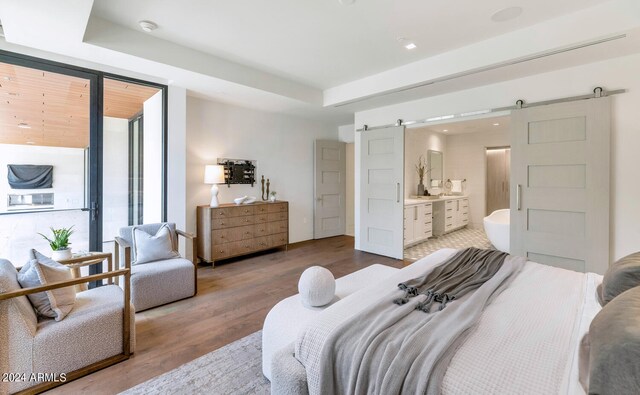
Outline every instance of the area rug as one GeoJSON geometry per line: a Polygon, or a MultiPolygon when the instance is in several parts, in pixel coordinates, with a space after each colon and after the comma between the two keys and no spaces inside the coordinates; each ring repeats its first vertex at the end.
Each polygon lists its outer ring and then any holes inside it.
{"type": "Polygon", "coordinates": [[[261,358],[261,343],[262,331],[252,334],[172,370],[129,389],[121,393],[126,395],[161,394],[270,394],[270,382],[262,375],[261,358]]]}

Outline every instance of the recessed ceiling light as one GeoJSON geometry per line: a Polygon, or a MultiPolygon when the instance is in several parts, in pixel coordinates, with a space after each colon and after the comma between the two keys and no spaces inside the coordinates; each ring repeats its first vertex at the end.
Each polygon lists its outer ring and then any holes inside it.
{"type": "Polygon", "coordinates": [[[408,50],[416,49],[417,45],[409,39],[405,37],[398,37],[396,40],[408,50]]]}
{"type": "Polygon", "coordinates": [[[31,129],[31,126],[29,124],[25,123],[19,123],[18,126],[19,128],[26,129],[31,129]]]}
{"type": "Polygon", "coordinates": [[[138,22],[140,27],[146,32],[150,32],[158,28],[158,25],[154,22],[146,20],[143,20],[138,22]]]}
{"type": "Polygon", "coordinates": [[[33,145],[36,143],[32,141],[27,141],[26,144],[33,145]]]}
{"type": "Polygon", "coordinates": [[[443,132],[448,132],[448,129],[443,129],[443,132]]]}
{"type": "Polygon", "coordinates": [[[355,2],[355,0],[338,0],[341,5],[346,6],[353,5],[355,2]]]}
{"type": "Polygon", "coordinates": [[[493,123],[493,126],[498,126],[501,124],[499,123],[493,123]]]}
{"type": "Polygon", "coordinates": [[[491,20],[495,22],[503,22],[514,19],[520,16],[523,11],[523,7],[510,7],[502,9],[496,12],[491,16],[491,20]]]}

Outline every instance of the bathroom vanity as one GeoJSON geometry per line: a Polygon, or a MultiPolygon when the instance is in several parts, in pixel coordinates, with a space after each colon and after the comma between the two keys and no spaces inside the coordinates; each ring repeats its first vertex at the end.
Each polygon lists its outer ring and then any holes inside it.
{"type": "Polygon", "coordinates": [[[428,197],[416,197],[409,199],[405,199],[404,210],[404,246],[406,247],[424,241],[433,236],[439,236],[462,228],[468,225],[469,219],[469,202],[467,196],[444,196],[442,197],[430,196],[428,197]]]}
{"type": "Polygon", "coordinates": [[[406,247],[426,240],[433,235],[432,228],[433,230],[432,223],[433,205],[431,201],[420,199],[406,199],[404,207],[404,246],[406,247]]]}
{"type": "Polygon", "coordinates": [[[464,196],[448,196],[433,202],[433,235],[439,236],[467,226],[469,221],[469,204],[468,197],[464,196]]]}

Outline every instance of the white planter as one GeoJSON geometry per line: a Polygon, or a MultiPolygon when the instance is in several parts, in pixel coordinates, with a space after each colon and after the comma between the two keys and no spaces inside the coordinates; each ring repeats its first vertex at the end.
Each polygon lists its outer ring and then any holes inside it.
{"type": "Polygon", "coordinates": [[[52,254],[52,258],[54,261],[58,261],[62,260],[69,259],[72,257],[71,248],[66,248],[68,249],[53,251],[52,254]]]}
{"type": "Polygon", "coordinates": [[[271,202],[275,202],[276,201],[276,197],[275,195],[271,195],[269,198],[270,203],[271,202]]]}

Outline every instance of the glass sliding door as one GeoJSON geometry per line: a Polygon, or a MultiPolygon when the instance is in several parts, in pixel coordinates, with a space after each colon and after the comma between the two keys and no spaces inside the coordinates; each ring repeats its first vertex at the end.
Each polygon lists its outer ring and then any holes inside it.
{"type": "Polygon", "coordinates": [[[105,218],[103,229],[105,251],[113,251],[114,239],[121,227],[146,223],[161,222],[164,218],[164,175],[163,166],[165,133],[164,120],[164,90],[158,87],[128,80],[108,77],[104,79],[104,180],[103,185],[105,218]]]}
{"type": "MultiPolygon", "coordinates": [[[[48,61],[0,50],[0,166],[0,258],[10,259],[15,266],[23,266],[27,261],[30,249],[35,248],[47,255],[51,255],[51,249],[39,233],[50,234],[50,228],[74,228],[70,246],[75,254],[87,251],[113,251],[113,240],[120,227],[137,224],[164,221],[166,217],[166,184],[167,86],[155,84],[48,61]]],[[[89,267],[89,274],[103,272],[100,264],[89,267]]]]}
{"type": "Polygon", "coordinates": [[[2,53],[0,57],[0,137],[0,257],[8,259],[16,266],[23,266],[27,261],[30,249],[34,248],[49,256],[52,252],[47,242],[39,234],[51,235],[50,228],[74,228],[70,247],[76,252],[100,249],[99,214],[95,209],[100,205],[99,168],[99,153],[100,127],[97,116],[98,108],[98,77],[93,74],[13,57],[2,53]]]}

